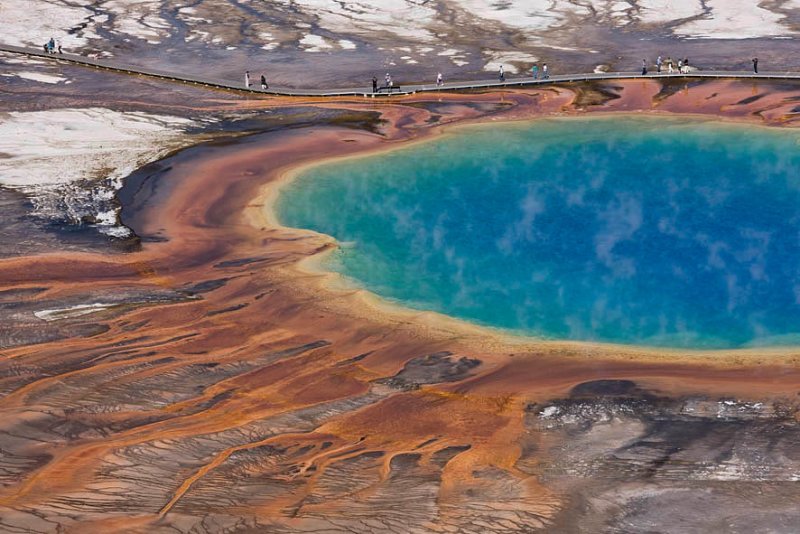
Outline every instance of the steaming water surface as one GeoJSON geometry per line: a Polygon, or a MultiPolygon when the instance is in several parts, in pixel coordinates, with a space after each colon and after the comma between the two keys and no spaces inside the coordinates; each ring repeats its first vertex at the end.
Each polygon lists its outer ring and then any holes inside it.
{"type": "Polygon", "coordinates": [[[586,340],[671,347],[710,348],[800,344],[800,133],[790,130],[666,118],[597,118],[552,120],[462,128],[445,137],[387,153],[309,168],[285,189],[276,205],[282,223],[331,235],[343,245],[325,265],[375,293],[413,308],[432,310],[478,323],[551,339],[586,340]]]}

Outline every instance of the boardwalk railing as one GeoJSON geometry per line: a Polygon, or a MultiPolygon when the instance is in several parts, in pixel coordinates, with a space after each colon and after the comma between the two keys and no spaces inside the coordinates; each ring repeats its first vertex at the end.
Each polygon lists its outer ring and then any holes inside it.
{"type": "Polygon", "coordinates": [[[238,84],[228,81],[209,79],[184,75],[142,67],[126,66],[112,60],[93,58],[72,54],[50,54],[38,49],[0,44],[0,51],[80,65],[135,75],[142,75],[177,82],[189,83],[214,88],[270,95],[316,97],[352,96],[381,97],[412,94],[419,92],[428,92],[504,88],[602,80],[684,78],[709,78],[724,79],[728,78],[762,80],[800,80],[800,72],[772,72],[756,73],[748,71],[693,71],[688,74],[662,72],[643,75],[639,72],[613,72],[552,75],[548,79],[527,77],[508,77],[503,81],[496,79],[448,82],[441,85],[431,84],[402,84],[402,90],[397,91],[373,93],[371,87],[361,87],[322,89],[272,88],[262,91],[256,79],[251,87],[246,88],[243,83],[238,84]]]}

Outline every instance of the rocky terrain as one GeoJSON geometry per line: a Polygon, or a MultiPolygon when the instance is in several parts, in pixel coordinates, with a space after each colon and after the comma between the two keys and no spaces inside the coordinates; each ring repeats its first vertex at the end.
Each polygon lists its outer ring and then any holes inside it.
{"type": "Polygon", "coordinates": [[[751,57],[760,56],[763,70],[784,70],[797,62],[793,41],[800,30],[800,4],[795,0],[748,1],[744,0],[539,0],[522,2],[478,0],[404,0],[375,2],[322,0],[145,0],[127,1],[7,0],[0,11],[0,21],[4,28],[3,43],[39,46],[52,36],[60,40],[67,51],[200,75],[239,80],[245,69],[265,73],[275,85],[300,87],[354,84],[391,70],[397,82],[431,80],[441,71],[447,79],[467,79],[496,72],[501,63],[509,74],[529,69],[533,62],[548,62],[553,72],[590,72],[594,70],[637,70],[643,57],[653,62],[657,56],[688,57],[700,68],[729,69],[748,68],[751,57]]]}

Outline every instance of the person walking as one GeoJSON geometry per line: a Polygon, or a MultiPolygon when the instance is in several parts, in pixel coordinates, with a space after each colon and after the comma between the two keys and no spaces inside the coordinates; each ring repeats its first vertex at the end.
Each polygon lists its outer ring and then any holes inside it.
{"type": "Polygon", "coordinates": [[[539,76],[539,69],[538,64],[534,64],[532,67],[532,78],[535,80],[537,80],[539,76]]]}
{"type": "Polygon", "coordinates": [[[756,75],[758,72],[758,59],[757,57],[752,59],[753,66],[753,70],[756,75]]]}
{"type": "Polygon", "coordinates": [[[250,78],[250,74],[249,71],[246,71],[245,74],[245,87],[248,88],[251,86],[250,78]]]}
{"type": "Polygon", "coordinates": [[[373,93],[377,93],[378,89],[378,80],[376,76],[373,76],[372,81],[372,89],[373,93]]]}
{"type": "Polygon", "coordinates": [[[441,72],[438,72],[437,76],[436,85],[440,87],[443,86],[443,77],[441,72]]]}
{"type": "Polygon", "coordinates": [[[504,69],[503,65],[500,65],[499,72],[499,80],[502,82],[506,81],[505,80],[505,76],[504,69]]]}
{"type": "Polygon", "coordinates": [[[59,55],[61,55],[63,54],[62,47],[60,40],[58,41],[57,42],[57,51],[59,55]]]}
{"type": "Polygon", "coordinates": [[[684,73],[687,74],[689,73],[689,61],[688,57],[683,59],[683,65],[684,73]]]}
{"type": "Polygon", "coordinates": [[[666,63],[667,63],[668,73],[671,74],[674,72],[673,65],[673,61],[671,57],[668,57],[666,63]]]}
{"type": "Polygon", "coordinates": [[[545,79],[549,79],[549,71],[548,67],[546,63],[543,63],[542,68],[542,78],[545,79]]]}
{"type": "Polygon", "coordinates": [[[48,43],[48,48],[50,53],[55,53],[55,49],[56,47],[54,38],[51,37],[48,43]]]}
{"type": "Polygon", "coordinates": [[[641,74],[643,75],[647,75],[647,64],[646,59],[642,59],[642,70],[641,74]]]}
{"type": "Polygon", "coordinates": [[[261,87],[262,90],[266,90],[268,89],[268,85],[264,74],[263,73],[260,77],[261,87]]]}
{"type": "Polygon", "coordinates": [[[677,63],[677,68],[678,72],[682,74],[683,72],[683,60],[679,58],[678,62],[677,63]]]}
{"type": "Polygon", "coordinates": [[[662,67],[662,57],[659,55],[657,58],[656,63],[657,69],[657,73],[661,73],[662,67]]]}
{"type": "Polygon", "coordinates": [[[389,73],[387,72],[385,76],[385,83],[388,91],[391,92],[391,87],[393,86],[393,82],[391,77],[389,73]]]}

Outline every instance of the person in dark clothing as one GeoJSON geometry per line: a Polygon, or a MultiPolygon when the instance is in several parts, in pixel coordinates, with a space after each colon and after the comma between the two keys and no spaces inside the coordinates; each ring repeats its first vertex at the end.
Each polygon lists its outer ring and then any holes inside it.
{"type": "Polygon", "coordinates": [[[45,53],[48,53],[48,45],[46,42],[43,46],[43,49],[45,53]]]}
{"type": "Polygon", "coordinates": [[[372,89],[373,93],[376,93],[378,89],[378,82],[377,77],[373,76],[372,81],[372,89]]]}
{"type": "Polygon", "coordinates": [[[647,73],[647,63],[645,59],[642,59],[642,75],[646,75],[647,73]]]}
{"type": "Polygon", "coordinates": [[[262,90],[264,90],[268,89],[268,85],[265,76],[262,74],[260,78],[261,86],[262,90]]]}
{"type": "Polygon", "coordinates": [[[758,58],[753,58],[752,60],[754,73],[758,73],[758,58]]]}

